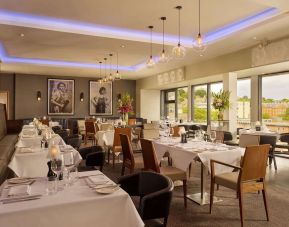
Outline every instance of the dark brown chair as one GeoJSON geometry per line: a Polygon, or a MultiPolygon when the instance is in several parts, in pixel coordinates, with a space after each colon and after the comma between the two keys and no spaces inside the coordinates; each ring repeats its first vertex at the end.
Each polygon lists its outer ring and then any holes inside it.
{"type": "Polygon", "coordinates": [[[103,148],[100,146],[91,146],[93,147],[88,147],[79,149],[79,152],[82,157],[83,160],[85,160],[85,166],[80,165],[79,168],[78,166],[79,171],[82,171],[95,170],[97,166],[98,167],[101,172],[103,169],[104,164],[105,160],[105,154],[103,148]]]}
{"type": "Polygon", "coordinates": [[[212,211],[212,209],[215,184],[221,185],[228,188],[236,190],[239,198],[239,202],[241,222],[241,226],[243,226],[243,194],[250,192],[262,191],[266,214],[267,220],[269,221],[265,187],[265,179],[268,156],[270,145],[266,144],[268,145],[250,146],[247,147],[240,167],[214,160],[211,160],[211,182],[210,205],[210,214],[212,211]],[[239,171],[218,174],[215,173],[215,164],[222,165],[234,168],[239,171]]]}
{"type": "Polygon", "coordinates": [[[115,157],[119,155],[122,151],[121,143],[119,134],[120,135],[121,134],[127,135],[129,138],[129,140],[131,140],[131,136],[132,132],[131,128],[115,128],[114,135],[113,147],[109,147],[108,152],[108,164],[110,161],[110,153],[114,154],[113,155],[113,168],[115,165],[115,157]]]}
{"type": "Polygon", "coordinates": [[[128,168],[130,171],[130,173],[133,173],[135,169],[143,169],[144,166],[143,161],[143,157],[141,156],[134,156],[132,146],[130,140],[128,136],[123,134],[119,134],[120,138],[123,155],[123,163],[122,167],[121,174],[123,177],[125,170],[125,168],[128,168]]]}
{"type": "Polygon", "coordinates": [[[87,144],[87,140],[91,140],[92,141],[92,145],[96,145],[96,139],[95,135],[96,131],[95,127],[94,120],[86,120],[85,123],[85,136],[84,141],[85,139],[85,144],[87,144]]]}
{"type": "Polygon", "coordinates": [[[41,119],[40,122],[45,125],[49,126],[49,120],[47,119],[41,119]]]}
{"type": "Polygon", "coordinates": [[[277,169],[277,164],[275,156],[275,150],[277,139],[277,137],[272,135],[273,136],[269,135],[261,135],[260,138],[260,144],[268,144],[270,145],[269,156],[269,165],[271,166],[273,160],[274,163],[274,167],[276,171],[277,169]]]}
{"type": "Polygon", "coordinates": [[[173,181],[182,180],[183,182],[184,203],[185,207],[187,207],[187,196],[186,198],[187,190],[187,181],[186,172],[177,168],[170,166],[168,166],[160,167],[158,163],[157,164],[157,160],[154,147],[152,141],[144,139],[141,139],[141,142],[144,165],[144,170],[151,171],[153,171],[164,175],[168,177],[173,181]]]}

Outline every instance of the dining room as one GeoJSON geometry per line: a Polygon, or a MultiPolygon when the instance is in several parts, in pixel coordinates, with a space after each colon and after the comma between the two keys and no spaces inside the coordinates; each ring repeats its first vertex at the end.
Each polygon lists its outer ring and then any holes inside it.
{"type": "Polygon", "coordinates": [[[78,226],[145,226],[149,227],[158,226],[287,226],[289,219],[287,214],[289,185],[289,29],[289,2],[280,0],[205,0],[141,1],[125,0],[121,1],[103,0],[90,1],[64,0],[53,1],[41,0],[1,0],[0,5],[0,227],[37,226],[73,227],[78,226]]]}

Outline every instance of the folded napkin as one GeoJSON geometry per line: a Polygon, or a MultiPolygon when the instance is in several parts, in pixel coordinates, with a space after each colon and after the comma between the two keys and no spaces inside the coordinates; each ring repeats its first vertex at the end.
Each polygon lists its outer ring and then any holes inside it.
{"type": "Polygon", "coordinates": [[[27,148],[22,147],[21,149],[20,147],[19,153],[34,153],[37,151],[35,149],[27,148]]]}
{"type": "Polygon", "coordinates": [[[16,185],[11,187],[10,188],[8,194],[8,196],[26,196],[30,195],[30,191],[31,187],[28,185],[16,185]]]}
{"type": "Polygon", "coordinates": [[[108,183],[109,181],[107,179],[102,176],[87,176],[89,177],[85,178],[87,183],[89,187],[94,187],[98,185],[103,185],[108,183]]]}

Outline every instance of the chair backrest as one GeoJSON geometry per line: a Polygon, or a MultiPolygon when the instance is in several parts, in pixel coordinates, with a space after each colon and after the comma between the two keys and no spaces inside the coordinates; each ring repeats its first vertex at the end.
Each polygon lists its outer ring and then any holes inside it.
{"type": "Polygon", "coordinates": [[[289,144],[289,133],[281,133],[280,137],[280,141],[283,142],[285,142],[289,144]]]}
{"type": "Polygon", "coordinates": [[[78,150],[80,148],[82,140],[82,136],[80,135],[71,135],[73,136],[69,136],[67,137],[65,143],[66,141],[66,144],[70,145],[74,148],[78,150]]]}
{"type": "Polygon", "coordinates": [[[267,145],[250,146],[246,147],[246,149],[241,166],[242,167],[242,171],[240,176],[240,180],[242,181],[246,181],[260,179],[264,179],[265,177],[267,164],[269,149],[270,149],[270,145],[266,144],[267,145]]]}
{"type": "Polygon", "coordinates": [[[156,156],[154,147],[152,141],[145,139],[141,139],[142,155],[143,153],[144,169],[146,170],[153,171],[159,173],[160,173],[160,170],[159,165],[158,165],[156,156]]]}
{"type": "Polygon", "coordinates": [[[110,123],[104,123],[100,124],[100,130],[103,131],[113,130],[114,128],[114,126],[110,123]]]}
{"type": "Polygon", "coordinates": [[[277,137],[274,135],[261,135],[260,138],[260,144],[269,144],[273,150],[274,149],[275,149],[276,144],[277,140],[277,137]]]}
{"type": "Polygon", "coordinates": [[[136,125],[136,119],[135,118],[133,119],[128,119],[128,125],[136,125]]]}
{"type": "Polygon", "coordinates": [[[229,141],[233,140],[233,136],[231,132],[225,131],[224,132],[224,141],[229,141]]]}
{"type": "Polygon", "coordinates": [[[196,125],[191,125],[190,128],[192,130],[200,130],[200,126],[196,125]]]}
{"type": "Polygon", "coordinates": [[[239,140],[239,146],[244,148],[248,146],[259,145],[260,143],[260,136],[258,135],[245,134],[241,134],[239,140]]]}
{"type": "Polygon", "coordinates": [[[115,128],[114,134],[113,147],[120,146],[121,146],[120,136],[118,135],[122,134],[126,135],[130,138],[128,139],[131,140],[131,136],[132,130],[131,128],[115,128]]]}
{"type": "Polygon", "coordinates": [[[79,131],[84,131],[85,129],[85,120],[77,120],[78,131],[81,132],[79,131]]]}
{"type": "Polygon", "coordinates": [[[90,133],[95,134],[96,132],[94,122],[95,121],[87,120],[85,122],[85,127],[86,133],[90,133]]]}
{"type": "Polygon", "coordinates": [[[133,151],[130,140],[128,136],[124,134],[119,134],[122,148],[123,156],[123,161],[127,163],[131,164],[131,166],[134,166],[135,164],[134,156],[133,155],[133,151]]]}
{"type": "Polygon", "coordinates": [[[42,124],[49,126],[49,120],[47,119],[42,119],[40,120],[42,124]]]}
{"type": "Polygon", "coordinates": [[[182,126],[175,126],[171,129],[173,129],[172,132],[173,135],[171,136],[176,137],[180,137],[181,135],[182,134],[186,132],[184,127],[182,126]]]}
{"type": "Polygon", "coordinates": [[[146,139],[151,139],[158,138],[159,136],[159,129],[143,129],[143,138],[146,139]]]}
{"type": "Polygon", "coordinates": [[[223,143],[224,141],[224,131],[220,131],[216,130],[216,140],[215,141],[219,143],[223,143]]]}

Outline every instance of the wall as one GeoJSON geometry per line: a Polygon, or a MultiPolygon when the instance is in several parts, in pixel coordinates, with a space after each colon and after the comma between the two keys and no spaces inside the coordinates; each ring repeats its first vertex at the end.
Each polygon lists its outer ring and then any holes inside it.
{"type": "MultiPolygon", "coordinates": [[[[21,119],[30,118],[36,116],[36,117],[47,116],[47,78],[75,79],[75,114],[72,116],[63,116],[66,117],[75,117],[75,118],[88,116],[89,110],[89,102],[88,98],[89,92],[89,81],[95,79],[91,78],[75,77],[62,77],[38,75],[31,75],[15,74],[15,119],[21,119]],[[37,91],[40,91],[42,96],[41,101],[37,101],[36,95],[37,91]],[[84,102],[80,102],[80,94],[82,91],[84,94],[84,102]]],[[[116,109],[116,104],[117,94],[127,92],[132,95],[135,101],[135,92],[136,82],[133,80],[120,80],[113,83],[113,116],[119,116],[116,109]]],[[[0,77],[1,81],[0,89],[5,90],[11,87],[11,79],[13,84],[13,75],[8,73],[5,77],[5,84],[2,85],[2,74],[0,77]]],[[[12,86],[11,94],[14,94],[14,90],[12,86]]],[[[12,107],[11,112],[14,112],[12,107]]]]}
{"type": "Polygon", "coordinates": [[[148,122],[152,121],[156,121],[160,120],[160,91],[158,90],[140,90],[140,106],[141,104],[140,112],[140,116],[148,120],[148,122]]]}
{"type": "Polygon", "coordinates": [[[13,119],[14,117],[14,75],[12,74],[2,74],[1,72],[0,77],[0,91],[8,91],[9,93],[9,114],[8,119],[13,119]]]}

